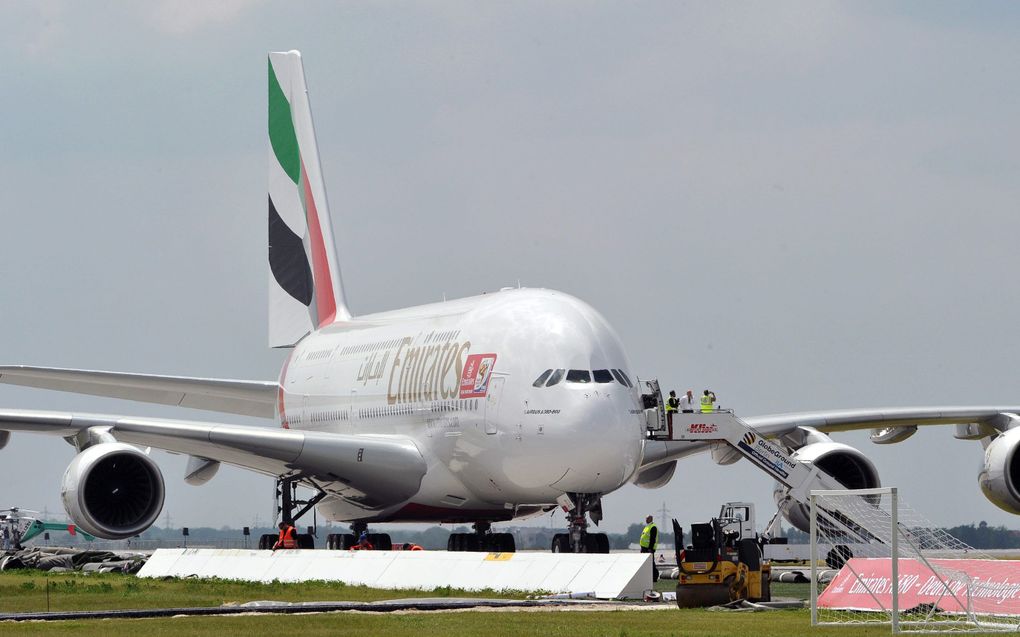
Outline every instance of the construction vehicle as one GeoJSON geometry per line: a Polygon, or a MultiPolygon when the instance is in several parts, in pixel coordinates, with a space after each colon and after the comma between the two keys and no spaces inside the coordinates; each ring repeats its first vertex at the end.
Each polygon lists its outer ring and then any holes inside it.
{"type": "Polygon", "coordinates": [[[678,568],[677,603],[679,608],[691,608],[717,605],[743,599],[755,602],[771,600],[770,585],[771,565],[762,558],[760,547],[754,537],[741,538],[739,531],[727,528],[730,521],[714,517],[709,523],[691,524],[691,545],[681,549],[683,532],[678,522],[673,519],[673,528],[676,539],[678,568]]]}
{"type": "MultiPolygon", "coordinates": [[[[642,397],[649,439],[726,445],[786,487],[785,503],[793,502],[808,505],[811,490],[840,490],[844,486],[817,465],[796,459],[783,445],[764,436],[736,416],[731,410],[717,409],[708,412],[674,413],[667,418],[659,383],[655,380],[642,380],[642,397]]],[[[767,580],[762,574],[771,567],[763,563],[761,549],[754,537],[741,537],[741,530],[731,528],[733,521],[727,521],[725,531],[718,517],[709,523],[692,525],[691,547],[678,553],[679,578],[677,600],[681,608],[731,601],[735,599],[763,599],[769,597],[767,580]]],[[[678,523],[673,520],[678,550],[682,543],[682,533],[678,523]]]]}
{"type": "MultiPolygon", "coordinates": [[[[771,563],[784,562],[807,562],[810,558],[810,544],[788,544],[786,537],[777,537],[776,533],[780,530],[779,525],[781,514],[779,510],[759,535],[757,531],[755,504],[748,502],[728,502],[723,504],[718,517],[724,534],[728,531],[735,531],[739,533],[739,539],[756,538],[761,550],[763,559],[771,563]]],[[[826,552],[832,547],[827,544],[820,544],[820,550],[826,552]]]]}

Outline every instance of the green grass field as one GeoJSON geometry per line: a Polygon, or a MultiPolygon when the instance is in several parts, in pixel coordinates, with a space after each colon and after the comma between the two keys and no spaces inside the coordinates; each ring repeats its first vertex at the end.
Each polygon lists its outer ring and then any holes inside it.
{"type": "Polygon", "coordinates": [[[443,588],[431,591],[411,590],[383,590],[323,581],[289,584],[274,583],[264,584],[234,581],[189,579],[175,580],[146,579],[120,574],[55,573],[50,575],[34,570],[0,572],[0,612],[35,612],[48,610],[55,611],[197,607],[205,607],[259,600],[290,601],[370,601],[414,597],[479,597],[520,599],[524,595],[490,591],[472,592],[443,588]]]}
{"type": "MultiPolygon", "coordinates": [[[[400,614],[345,613],[73,621],[0,624],[0,635],[64,634],[83,635],[190,635],[281,634],[306,636],[328,634],[406,636],[419,637],[423,634],[477,635],[488,637],[503,635],[540,635],[544,637],[590,635],[697,635],[753,637],[784,636],[803,634],[886,635],[889,627],[824,629],[810,630],[807,610],[760,613],[726,613],[677,609],[665,603],[658,610],[557,611],[535,612],[481,611],[400,614]]],[[[149,580],[116,574],[54,574],[48,577],[37,571],[0,572],[0,612],[45,611],[47,581],[49,586],[51,610],[127,609],[165,607],[210,606],[259,600],[308,601],[364,601],[413,597],[523,597],[494,591],[474,592],[444,589],[433,591],[393,591],[321,582],[294,584],[256,584],[209,580],[149,580]]],[[[787,597],[805,597],[807,585],[780,585],[775,594],[787,597]]],[[[659,590],[670,590],[676,582],[662,582],[659,590]]]]}

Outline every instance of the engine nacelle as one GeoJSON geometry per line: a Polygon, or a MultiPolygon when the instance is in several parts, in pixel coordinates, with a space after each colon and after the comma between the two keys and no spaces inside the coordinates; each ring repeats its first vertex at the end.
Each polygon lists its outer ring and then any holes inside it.
{"type": "MultiPolygon", "coordinates": [[[[881,486],[880,479],[876,467],[862,452],[846,444],[834,442],[827,435],[812,431],[811,439],[823,441],[808,444],[795,451],[793,455],[794,459],[815,465],[849,489],[875,488],[881,486]]],[[[810,514],[808,506],[800,503],[784,501],[788,489],[777,482],[774,492],[775,501],[781,509],[786,520],[799,529],[806,532],[810,530],[810,514]]]]}
{"type": "Polygon", "coordinates": [[[633,482],[636,486],[647,489],[653,489],[662,487],[669,482],[674,474],[677,464],[678,463],[674,460],[641,471],[634,477],[633,482]]]}
{"type": "Polygon", "coordinates": [[[64,473],[61,494],[66,512],[81,529],[95,536],[107,539],[124,539],[139,534],[154,523],[161,511],[164,500],[164,482],[158,466],[144,453],[129,444],[111,442],[90,446],[75,457],[64,473]]]}
{"type": "Polygon", "coordinates": [[[1000,435],[986,447],[983,466],[978,477],[979,484],[984,494],[993,504],[1010,513],[1020,514],[1020,456],[1017,452],[1020,447],[1020,428],[1013,428],[1000,435]]]}

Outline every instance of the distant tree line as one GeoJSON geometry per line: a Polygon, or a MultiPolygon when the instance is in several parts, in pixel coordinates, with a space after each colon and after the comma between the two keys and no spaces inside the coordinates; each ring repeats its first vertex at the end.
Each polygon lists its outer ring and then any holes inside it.
{"type": "MultiPolygon", "coordinates": [[[[969,546],[979,549],[1020,549],[1020,531],[1008,529],[1003,526],[991,526],[983,521],[977,523],[942,529],[969,546]]],[[[394,542],[411,542],[433,550],[446,548],[449,534],[453,532],[467,533],[472,531],[468,526],[436,526],[421,530],[412,529],[397,525],[381,525],[371,530],[389,533],[394,542]]],[[[513,532],[519,549],[547,549],[551,547],[553,535],[563,533],[566,529],[531,527],[497,527],[497,531],[513,532]]],[[[188,545],[198,545],[203,542],[235,542],[239,544],[243,541],[242,529],[224,526],[219,528],[207,527],[189,527],[188,545]]],[[[136,538],[142,540],[157,540],[167,544],[184,544],[182,528],[151,527],[136,538]]],[[[623,533],[608,533],[611,549],[622,550],[637,545],[644,523],[634,523],[623,533]]],[[[323,525],[318,528],[316,546],[325,547],[326,534],[350,532],[345,525],[323,525]]],[[[809,534],[794,528],[787,528],[781,533],[791,544],[809,544],[809,534]]],[[[50,544],[77,545],[84,543],[81,537],[73,538],[63,533],[51,532],[50,544]]],[[[277,534],[276,527],[251,527],[249,540],[252,545],[257,545],[260,534],[277,534]]],[[[659,525],[659,546],[671,546],[674,542],[672,529],[659,525]]],[[[307,532],[307,527],[298,523],[299,532],[307,532]]],[[[591,531],[598,532],[597,527],[591,527],[591,531]]],[[[42,542],[42,536],[35,542],[42,542]]]]}
{"type": "MultiPolygon", "coordinates": [[[[394,542],[410,542],[431,550],[446,549],[450,532],[468,533],[473,531],[469,526],[436,526],[421,530],[413,529],[397,525],[372,526],[371,531],[389,533],[394,542]]],[[[497,532],[513,532],[519,549],[551,549],[553,535],[563,533],[566,529],[526,527],[496,527],[497,532]]],[[[224,526],[219,528],[207,527],[192,527],[188,529],[187,542],[188,546],[216,542],[233,542],[240,545],[244,538],[242,529],[224,526]]],[[[152,527],[131,540],[152,541],[181,546],[185,543],[182,527],[152,527]]],[[[622,550],[638,543],[644,524],[637,523],[629,526],[625,533],[608,533],[611,549],[622,550]]],[[[349,533],[347,526],[333,525],[322,525],[317,528],[316,546],[324,547],[327,533],[349,533]]],[[[250,527],[249,543],[256,546],[261,534],[275,534],[279,531],[274,527],[250,527]]],[[[81,538],[72,538],[65,534],[57,533],[51,535],[50,544],[81,544],[81,538]]],[[[673,533],[660,526],[659,545],[672,545],[673,533]]],[[[300,533],[307,532],[308,528],[300,523],[296,525],[300,533]]],[[[598,532],[597,527],[590,527],[591,532],[598,532]]],[[[131,546],[126,540],[125,545],[131,546]]]]}
{"type": "Polygon", "coordinates": [[[979,549],[1009,549],[1020,548],[1020,531],[1008,529],[1003,526],[990,526],[984,520],[976,525],[972,524],[943,529],[951,535],[972,547],[979,549]]]}
{"type": "MultiPolygon", "coordinates": [[[[1009,549],[1020,548],[1020,531],[1008,529],[1004,526],[990,526],[984,520],[976,524],[963,525],[942,529],[955,538],[976,549],[1009,549]]],[[[788,538],[790,543],[801,544],[806,544],[810,542],[809,534],[795,528],[785,529],[783,535],[788,538]]]]}

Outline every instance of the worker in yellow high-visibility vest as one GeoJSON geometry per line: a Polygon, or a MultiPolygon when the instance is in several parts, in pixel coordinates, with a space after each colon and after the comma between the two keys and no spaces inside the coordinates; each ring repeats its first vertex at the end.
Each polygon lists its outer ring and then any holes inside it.
{"type": "Polygon", "coordinates": [[[653,521],[653,516],[650,515],[646,517],[646,525],[643,529],[639,540],[640,550],[641,553],[651,553],[653,562],[653,581],[658,581],[658,572],[655,566],[654,557],[655,550],[658,542],[658,530],[653,521]]]}
{"type": "Polygon", "coordinates": [[[701,413],[708,413],[713,411],[716,400],[716,395],[711,391],[705,388],[703,395],[700,400],[701,408],[701,413]]]}
{"type": "Polygon", "coordinates": [[[679,399],[677,398],[675,390],[670,390],[668,398],[666,402],[666,408],[665,410],[667,419],[668,431],[669,440],[673,438],[673,414],[677,412],[679,408],[679,399]]]}

